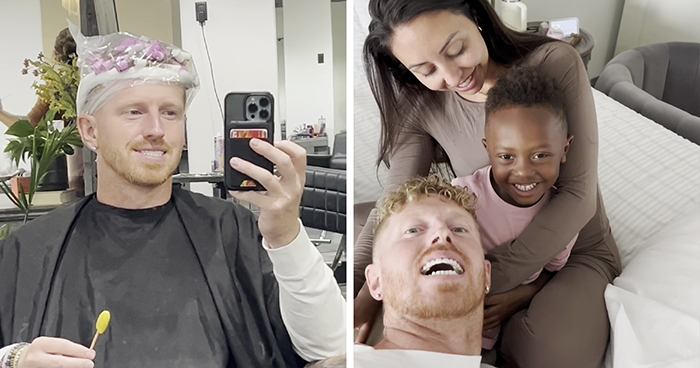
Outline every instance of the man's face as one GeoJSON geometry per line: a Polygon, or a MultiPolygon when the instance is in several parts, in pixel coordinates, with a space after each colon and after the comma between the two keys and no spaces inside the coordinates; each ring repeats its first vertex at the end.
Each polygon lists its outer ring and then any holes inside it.
{"type": "Polygon", "coordinates": [[[452,201],[430,194],[417,202],[407,204],[401,212],[392,215],[374,243],[379,246],[374,263],[367,268],[367,277],[372,295],[381,295],[386,308],[392,308],[399,314],[424,319],[449,319],[467,316],[476,308],[482,308],[485,289],[490,283],[490,263],[485,261],[476,224],[472,215],[452,201]]]}
{"type": "Polygon", "coordinates": [[[514,107],[504,108],[491,114],[486,129],[486,137],[484,141],[492,168],[492,182],[497,193],[504,201],[517,206],[530,206],[538,202],[546,192],[550,190],[558,178],[561,164],[565,162],[567,153],[573,137],[567,138],[558,117],[547,108],[535,106],[531,107],[514,107]]]}
{"type": "Polygon", "coordinates": [[[168,180],[179,164],[185,141],[185,117],[184,90],[181,86],[162,84],[143,84],[121,90],[94,114],[96,128],[95,133],[99,159],[103,164],[99,169],[112,171],[129,182],[141,186],[157,186],[168,180]]]}

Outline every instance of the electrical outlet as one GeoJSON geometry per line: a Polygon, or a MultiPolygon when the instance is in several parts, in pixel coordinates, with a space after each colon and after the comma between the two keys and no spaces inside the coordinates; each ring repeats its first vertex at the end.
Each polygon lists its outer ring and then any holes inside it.
{"type": "Polygon", "coordinates": [[[196,15],[196,21],[203,25],[208,19],[207,7],[207,3],[208,2],[205,1],[201,2],[197,2],[195,3],[196,15]]]}

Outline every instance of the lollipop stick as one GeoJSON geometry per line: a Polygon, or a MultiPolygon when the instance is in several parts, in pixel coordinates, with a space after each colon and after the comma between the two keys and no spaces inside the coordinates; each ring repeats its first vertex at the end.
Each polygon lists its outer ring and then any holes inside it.
{"type": "Polygon", "coordinates": [[[100,333],[96,332],[93,339],[89,349],[92,350],[93,350],[93,349],[96,344],[99,334],[100,333]]]}

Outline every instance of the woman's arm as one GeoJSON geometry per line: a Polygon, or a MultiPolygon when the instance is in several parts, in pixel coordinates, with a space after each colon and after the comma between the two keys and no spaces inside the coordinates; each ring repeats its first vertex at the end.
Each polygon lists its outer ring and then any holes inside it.
{"type": "MultiPolygon", "coordinates": [[[[430,136],[422,132],[406,132],[405,128],[397,141],[396,148],[390,160],[390,166],[385,193],[396,189],[399,185],[416,176],[424,176],[428,174],[432,163],[436,144],[430,136]]],[[[376,209],[372,209],[365,225],[359,235],[354,248],[354,296],[358,293],[365,281],[365,267],[372,263],[373,233],[376,226],[376,209]]]]}
{"type": "Polygon", "coordinates": [[[567,162],[561,166],[559,178],[556,184],[558,192],[536,216],[526,230],[514,242],[493,249],[486,257],[492,262],[492,293],[497,294],[514,288],[543,267],[558,254],[562,252],[570,241],[588,222],[596,210],[598,143],[598,132],[595,106],[591,89],[586,70],[580,57],[573,47],[560,42],[549,44],[535,53],[543,53],[543,56],[533,55],[530,60],[522,64],[537,64],[541,71],[555,78],[564,92],[566,113],[569,135],[574,135],[574,141],[567,155],[567,162]]]}
{"type": "Polygon", "coordinates": [[[27,116],[27,118],[32,126],[36,127],[43,117],[45,116],[49,109],[49,105],[44,102],[38,99],[36,103],[27,116]]]}
{"type": "Polygon", "coordinates": [[[20,120],[25,119],[29,120],[32,126],[36,127],[41,119],[45,116],[48,111],[49,107],[48,105],[40,100],[37,100],[35,105],[26,117],[16,116],[9,113],[3,110],[0,104],[0,121],[9,128],[11,126],[15,123],[20,120]]]}
{"type": "Polygon", "coordinates": [[[11,126],[18,121],[22,119],[21,118],[17,116],[10,114],[3,110],[0,110],[0,121],[9,128],[11,126]]]}

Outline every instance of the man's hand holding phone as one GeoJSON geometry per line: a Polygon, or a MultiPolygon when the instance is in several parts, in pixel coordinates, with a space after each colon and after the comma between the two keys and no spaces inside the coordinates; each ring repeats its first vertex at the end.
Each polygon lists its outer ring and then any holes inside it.
{"type": "Polygon", "coordinates": [[[289,141],[281,141],[274,145],[259,139],[251,139],[250,144],[251,149],[269,160],[275,165],[280,176],[276,176],[269,171],[240,158],[234,157],[229,162],[232,168],[248,176],[265,187],[266,192],[255,192],[251,191],[243,192],[230,192],[234,198],[250,203],[260,208],[260,215],[258,221],[258,226],[261,234],[272,248],[278,248],[289,244],[297,237],[300,231],[299,216],[299,208],[306,178],[306,150],[300,146],[289,141]]]}

